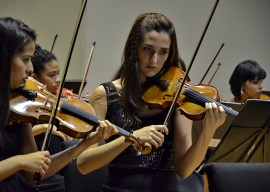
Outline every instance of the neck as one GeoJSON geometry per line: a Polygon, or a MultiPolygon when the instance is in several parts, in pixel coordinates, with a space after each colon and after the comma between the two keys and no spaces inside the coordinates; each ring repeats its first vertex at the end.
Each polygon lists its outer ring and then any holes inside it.
{"type": "Polygon", "coordinates": [[[243,94],[239,102],[244,103],[248,100],[247,99],[251,98],[250,97],[244,94],[243,94]]]}

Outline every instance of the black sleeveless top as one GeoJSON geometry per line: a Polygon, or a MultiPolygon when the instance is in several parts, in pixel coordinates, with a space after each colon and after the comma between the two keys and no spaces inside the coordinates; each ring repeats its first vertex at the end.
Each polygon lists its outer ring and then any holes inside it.
{"type": "MultiPolygon", "coordinates": [[[[20,124],[12,124],[0,129],[0,161],[4,160],[8,158],[19,154],[21,148],[22,142],[20,135],[20,124]]],[[[23,177],[19,174],[21,173],[17,172],[4,180],[0,181],[0,190],[1,192],[10,191],[15,191],[13,192],[19,191],[23,191],[23,183],[22,185],[23,177]]]]}
{"type": "MultiPolygon", "coordinates": [[[[12,123],[4,128],[0,128],[0,161],[4,160],[13,156],[20,154],[22,143],[21,131],[23,131],[21,125],[22,124],[12,123]]],[[[1,181],[0,182],[0,192],[36,192],[36,185],[28,183],[22,175],[20,170],[9,177],[1,181]]],[[[53,175],[44,180],[40,181],[40,191],[60,192],[65,191],[64,177],[59,175],[53,175]]]]}
{"type": "MultiPolygon", "coordinates": [[[[165,134],[165,140],[162,146],[157,149],[153,148],[151,153],[146,155],[137,155],[137,153],[132,146],[130,146],[120,154],[109,164],[109,168],[112,169],[116,168],[119,169],[134,169],[151,170],[155,170],[174,171],[173,154],[173,127],[171,119],[168,123],[169,134],[167,137],[165,134]]],[[[129,120],[123,109],[123,104],[113,83],[110,82],[102,84],[106,90],[107,98],[107,110],[106,119],[119,127],[124,128],[125,122],[129,120]]],[[[166,117],[168,111],[164,109],[164,111],[154,116],[142,117],[140,119],[142,123],[141,124],[133,125],[132,126],[131,130],[135,131],[145,126],[152,125],[164,124],[163,123],[166,117]]],[[[109,138],[108,141],[111,141],[120,136],[116,135],[109,138]]]]}

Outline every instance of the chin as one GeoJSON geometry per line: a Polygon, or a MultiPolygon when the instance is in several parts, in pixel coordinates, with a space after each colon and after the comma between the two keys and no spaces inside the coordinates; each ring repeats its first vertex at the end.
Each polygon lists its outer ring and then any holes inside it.
{"type": "Polygon", "coordinates": [[[145,75],[148,79],[149,78],[153,77],[157,75],[157,73],[149,73],[145,75]]]}
{"type": "Polygon", "coordinates": [[[25,84],[26,83],[23,83],[13,86],[13,89],[22,88],[24,88],[25,84]]]}

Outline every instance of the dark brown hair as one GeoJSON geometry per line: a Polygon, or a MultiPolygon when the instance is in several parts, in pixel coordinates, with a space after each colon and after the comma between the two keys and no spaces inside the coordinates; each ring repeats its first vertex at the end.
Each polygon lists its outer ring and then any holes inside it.
{"type": "Polygon", "coordinates": [[[1,92],[0,99],[0,128],[4,127],[7,123],[9,112],[10,87],[11,65],[11,60],[15,53],[19,53],[23,51],[25,46],[30,42],[36,40],[36,35],[35,31],[31,29],[25,24],[22,21],[8,17],[2,17],[0,20],[0,59],[0,64],[1,68],[0,73],[0,94],[1,92]]]}
{"type": "Polygon", "coordinates": [[[122,98],[125,104],[125,109],[132,117],[131,124],[138,120],[137,116],[144,104],[142,98],[142,88],[139,82],[139,77],[138,54],[138,48],[143,38],[144,34],[152,31],[163,32],[167,33],[169,35],[171,42],[169,54],[164,66],[166,69],[170,66],[176,66],[182,68],[185,72],[185,66],[183,61],[180,57],[178,51],[177,40],[174,27],[172,22],[165,16],[161,14],[157,13],[146,13],[137,17],[132,27],[126,42],[122,58],[122,63],[118,71],[112,80],[121,79],[122,88],[123,88],[120,92],[122,98]]]}

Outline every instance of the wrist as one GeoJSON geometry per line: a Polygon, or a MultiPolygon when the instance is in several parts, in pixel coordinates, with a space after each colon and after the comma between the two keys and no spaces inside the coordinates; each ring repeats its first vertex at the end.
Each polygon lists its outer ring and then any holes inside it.
{"type": "MultiPolygon", "coordinates": [[[[13,164],[15,165],[15,169],[18,170],[25,170],[25,166],[26,166],[23,156],[25,155],[18,155],[11,157],[10,160],[11,158],[14,163],[13,164]]],[[[12,162],[11,163],[12,165],[12,162]]]]}
{"type": "Polygon", "coordinates": [[[69,155],[69,157],[71,160],[72,161],[76,159],[78,155],[75,154],[75,151],[73,147],[69,147],[67,150],[69,155]]]}
{"type": "Polygon", "coordinates": [[[125,138],[125,142],[127,143],[131,143],[134,141],[132,140],[133,134],[133,130],[131,130],[129,136],[126,136],[125,138]]]}

